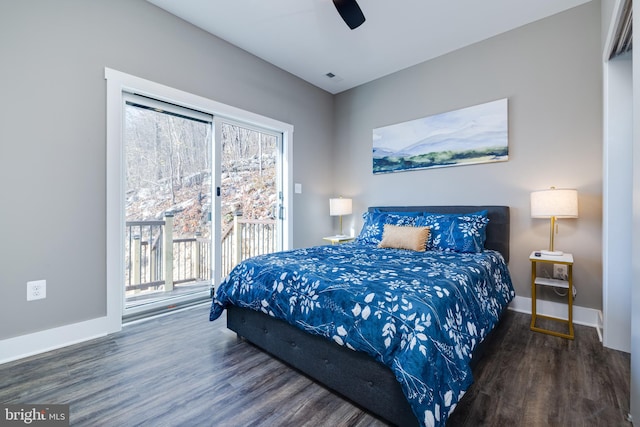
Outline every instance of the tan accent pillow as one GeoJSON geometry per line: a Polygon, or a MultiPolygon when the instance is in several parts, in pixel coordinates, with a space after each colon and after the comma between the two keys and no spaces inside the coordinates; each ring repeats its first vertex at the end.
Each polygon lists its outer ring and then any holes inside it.
{"type": "Polygon", "coordinates": [[[387,248],[406,249],[416,251],[425,251],[428,238],[429,237],[430,227],[397,226],[389,224],[385,224],[384,227],[382,240],[377,247],[382,248],[387,248]]]}

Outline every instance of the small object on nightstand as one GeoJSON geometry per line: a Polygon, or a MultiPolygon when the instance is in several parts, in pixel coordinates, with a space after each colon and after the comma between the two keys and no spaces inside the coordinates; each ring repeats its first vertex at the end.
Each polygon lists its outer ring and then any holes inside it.
{"type": "Polygon", "coordinates": [[[573,267],[573,256],[569,253],[564,253],[561,255],[545,255],[535,251],[530,254],[531,265],[532,307],[532,316],[530,330],[569,339],[574,339],[573,312],[573,275],[572,271],[573,267]],[[538,285],[567,289],[568,307],[568,319],[559,318],[543,315],[537,313],[537,303],[536,290],[538,285]],[[537,263],[560,264],[566,265],[568,275],[567,280],[561,280],[541,277],[537,275],[537,263]],[[557,332],[539,327],[536,324],[537,318],[544,319],[567,324],[568,328],[568,333],[557,332]]]}
{"type": "Polygon", "coordinates": [[[329,242],[331,242],[331,244],[338,244],[350,242],[354,240],[355,238],[351,236],[341,235],[333,235],[335,236],[331,236],[323,237],[323,239],[329,242]]]}

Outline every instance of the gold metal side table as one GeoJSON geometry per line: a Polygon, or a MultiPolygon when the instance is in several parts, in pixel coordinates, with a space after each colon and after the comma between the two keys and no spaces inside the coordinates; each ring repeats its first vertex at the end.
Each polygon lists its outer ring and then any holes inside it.
{"type": "Polygon", "coordinates": [[[530,256],[531,266],[531,287],[532,315],[530,329],[534,331],[569,339],[574,339],[573,310],[573,255],[568,253],[558,256],[551,256],[542,254],[537,251],[533,251],[530,256]],[[568,300],[568,318],[566,319],[537,314],[537,299],[536,294],[537,286],[547,286],[566,289],[568,300]],[[567,280],[554,279],[541,277],[537,275],[537,263],[560,264],[567,265],[567,280]],[[536,326],[536,322],[538,318],[550,320],[568,325],[568,333],[564,333],[546,329],[536,326]]]}

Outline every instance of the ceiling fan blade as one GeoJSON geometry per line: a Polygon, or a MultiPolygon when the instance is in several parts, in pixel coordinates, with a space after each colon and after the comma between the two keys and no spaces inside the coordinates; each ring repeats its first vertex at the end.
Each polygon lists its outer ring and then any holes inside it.
{"type": "Polygon", "coordinates": [[[357,0],[333,0],[334,5],[342,18],[352,31],[366,21],[363,13],[356,1],[357,0]]]}

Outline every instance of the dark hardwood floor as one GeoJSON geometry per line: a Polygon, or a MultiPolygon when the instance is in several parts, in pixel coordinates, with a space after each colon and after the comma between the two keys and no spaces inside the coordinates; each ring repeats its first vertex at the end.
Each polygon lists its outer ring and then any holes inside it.
{"type": "MultiPolygon", "coordinates": [[[[0,365],[0,403],[70,404],[71,425],[106,426],[381,426],[385,424],[242,340],[226,329],[224,319],[208,322],[208,306],[199,306],[189,310],[127,326],[121,333],[10,363],[0,365]]],[[[630,355],[602,348],[594,329],[576,325],[576,340],[572,341],[532,332],[528,330],[529,315],[508,312],[492,340],[487,353],[477,367],[475,381],[450,419],[449,426],[628,426],[630,363],[630,355]]]]}

